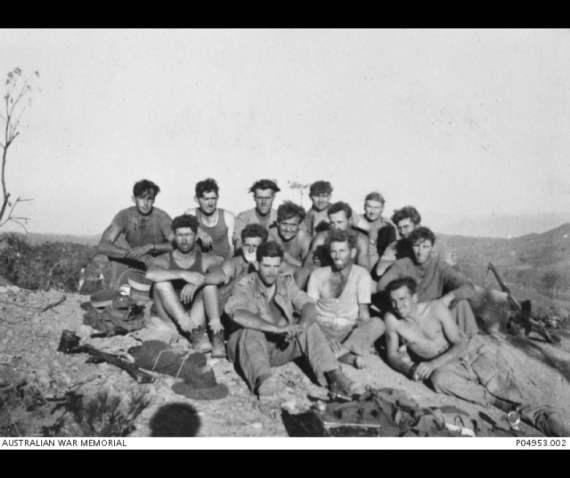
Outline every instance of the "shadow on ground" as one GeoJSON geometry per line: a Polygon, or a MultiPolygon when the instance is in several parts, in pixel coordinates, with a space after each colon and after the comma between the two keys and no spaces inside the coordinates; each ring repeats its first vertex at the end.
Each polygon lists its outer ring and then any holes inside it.
{"type": "Polygon", "coordinates": [[[201,426],[201,421],[197,411],[192,405],[182,402],[170,403],[163,406],[157,410],[150,420],[149,425],[152,437],[193,437],[197,435],[201,426]]]}
{"type": "Polygon", "coordinates": [[[568,357],[565,359],[561,359],[550,353],[538,344],[547,344],[547,342],[543,340],[537,343],[535,341],[524,338],[507,335],[504,335],[509,343],[521,350],[530,357],[538,360],[554,369],[570,383],[570,354],[562,350],[568,357]]]}

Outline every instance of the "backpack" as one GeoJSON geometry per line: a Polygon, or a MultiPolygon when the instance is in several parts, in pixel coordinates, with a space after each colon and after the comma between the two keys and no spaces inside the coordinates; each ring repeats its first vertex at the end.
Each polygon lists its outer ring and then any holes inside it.
{"type": "Polygon", "coordinates": [[[84,324],[104,333],[108,336],[119,335],[123,335],[143,328],[146,324],[144,314],[144,306],[137,303],[130,298],[125,296],[118,296],[113,299],[111,304],[101,309],[97,309],[90,304],[86,306],[87,311],[84,315],[84,324]]]}

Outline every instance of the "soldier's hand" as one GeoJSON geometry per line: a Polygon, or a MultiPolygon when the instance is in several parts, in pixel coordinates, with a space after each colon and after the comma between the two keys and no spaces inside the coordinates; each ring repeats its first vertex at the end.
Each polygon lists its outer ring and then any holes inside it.
{"type": "Polygon", "coordinates": [[[213,245],[213,241],[211,237],[207,232],[200,228],[198,228],[197,236],[200,241],[205,249],[210,249],[213,245]]]}
{"type": "Polygon", "coordinates": [[[196,285],[190,284],[186,284],[183,288],[181,292],[180,298],[182,303],[187,304],[191,303],[194,297],[194,295],[198,287],[196,285]]]}
{"type": "Polygon", "coordinates": [[[281,328],[281,329],[280,333],[285,335],[288,341],[293,339],[303,331],[303,330],[302,326],[298,325],[294,324],[296,325],[287,325],[281,328]]]}
{"type": "Polygon", "coordinates": [[[421,362],[416,368],[414,372],[413,379],[416,381],[422,381],[427,379],[430,377],[434,370],[433,366],[428,362],[421,362]]]}
{"type": "Polygon", "coordinates": [[[144,255],[139,257],[139,261],[144,263],[147,269],[152,265],[154,258],[154,257],[149,254],[144,254],[144,255]]]}
{"type": "Polygon", "coordinates": [[[148,253],[152,248],[152,244],[147,244],[145,245],[136,247],[129,249],[126,253],[124,257],[128,259],[136,260],[140,260],[140,257],[148,253]]]}
{"type": "Polygon", "coordinates": [[[333,339],[329,341],[329,345],[336,358],[343,356],[350,351],[343,346],[342,346],[338,340],[334,339],[333,339]]]}

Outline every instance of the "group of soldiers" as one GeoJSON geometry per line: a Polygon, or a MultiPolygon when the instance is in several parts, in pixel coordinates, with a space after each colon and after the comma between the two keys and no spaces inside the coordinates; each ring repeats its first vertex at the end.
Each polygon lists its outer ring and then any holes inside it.
{"type": "Polygon", "coordinates": [[[483,405],[493,404],[507,411],[524,402],[512,380],[491,358],[487,347],[477,340],[477,323],[468,301],[475,293],[474,285],[460,273],[453,251],[429,229],[421,225],[421,215],[412,205],[396,210],[390,220],[382,216],[385,200],[378,191],[365,196],[363,215],[356,214],[346,202],[331,202],[333,187],[328,181],[317,181],[310,186],[311,207],[307,211],[291,201],[284,201],[276,210],[272,206],[280,189],[274,180],[261,179],[250,187],[256,207],[237,214],[218,207],[219,187],[213,178],[196,183],[194,199],[198,206],[173,219],[154,205],[160,187],[148,180],[136,182],[133,191],[134,206],[119,212],[102,236],[98,250],[109,257],[115,270],[110,285],[117,289],[131,270],[139,270],[152,287],[153,314],[187,338],[195,351],[220,358],[227,357],[241,371],[251,390],[261,396],[277,395],[285,386],[271,369],[304,355],[320,383],[334,392],[351,396],[357,387],[342,371],[340,363],[365,368],[381,347],[390,366],[414,380],[424,381],[437,391],[483,405]]]}

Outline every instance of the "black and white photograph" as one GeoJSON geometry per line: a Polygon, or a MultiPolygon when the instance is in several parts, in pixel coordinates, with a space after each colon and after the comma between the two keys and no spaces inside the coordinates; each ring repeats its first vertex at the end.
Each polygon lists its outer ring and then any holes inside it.
{"type": "Polygon", "coordinates": [[[0,448],[227,449],[570,448],[570,197],[570,29],[4,29],[0,31],[0,357],[0,448]]]}

